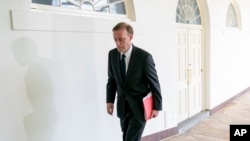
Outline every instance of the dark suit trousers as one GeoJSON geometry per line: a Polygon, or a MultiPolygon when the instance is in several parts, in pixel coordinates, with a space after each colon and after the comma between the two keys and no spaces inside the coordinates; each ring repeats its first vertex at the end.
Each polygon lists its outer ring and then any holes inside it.
{"type": "Polygon", "coordinates": [[[141,139],[142,134],[146,124],[146,121],[141,121],[137,120],[133,113],[132,114],[131,108],[128,103],[129,102],[125,101],[126,108],[125,112],[125,116],[122,118],[120,118],[120,122],[123,134],[123,141],[140,141],[141,139]]]}

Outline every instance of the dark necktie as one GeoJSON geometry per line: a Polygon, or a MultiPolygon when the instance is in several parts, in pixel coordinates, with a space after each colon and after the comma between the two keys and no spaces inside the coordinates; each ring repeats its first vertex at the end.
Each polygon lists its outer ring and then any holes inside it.
{"type": "Polygon", "coordinates": [[[122,54],[122,56],[120,60],[121,74],[122,80],[124,81],[126,74],[126,69],[125,56],[126,58],[125,54],[122,54]]]}

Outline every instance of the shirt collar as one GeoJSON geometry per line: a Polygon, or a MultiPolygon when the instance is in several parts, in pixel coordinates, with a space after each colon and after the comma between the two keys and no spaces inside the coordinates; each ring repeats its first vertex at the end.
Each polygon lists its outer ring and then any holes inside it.
{"type": "Polygon", "coordinates": [[[121,56],[123,54],[125,54],[126,58],[130,58],[132,51],[133,45],[131,44],[130,48],[126,51],[128,52],[122,53],[121,52],[121,56]]]}

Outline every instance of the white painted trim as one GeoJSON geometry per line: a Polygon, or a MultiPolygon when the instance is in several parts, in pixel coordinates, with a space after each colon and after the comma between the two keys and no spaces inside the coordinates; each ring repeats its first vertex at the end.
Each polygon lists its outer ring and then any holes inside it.
{"type": "Polygon", "coordinates": [[[91,17],[83,16],[78,14],[66,13],[68,14],[62,13],[47,12],[41,11],[34,11],[16,10],[12,10],[11,13],[12,29],[15,30],[21,30],[42,31],[47,31],[68,32],[111,32],[112,27],[118,22],[122,21],[129,22],[130,20],[126,18],[110,17],[93,16],[91,17]]]}

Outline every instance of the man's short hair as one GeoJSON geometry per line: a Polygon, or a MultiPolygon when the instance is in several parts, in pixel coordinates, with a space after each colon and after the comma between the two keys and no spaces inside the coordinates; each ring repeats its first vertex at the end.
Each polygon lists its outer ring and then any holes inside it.
{"type": "Polygon", "coordinates": [[[125,29],[129,34],[133,34],[133,30],[132,26],[124,22],[121,22],[117,24],[113,27],[112,32],[113,30],[113,32],[121,29],[125,29]]]}

